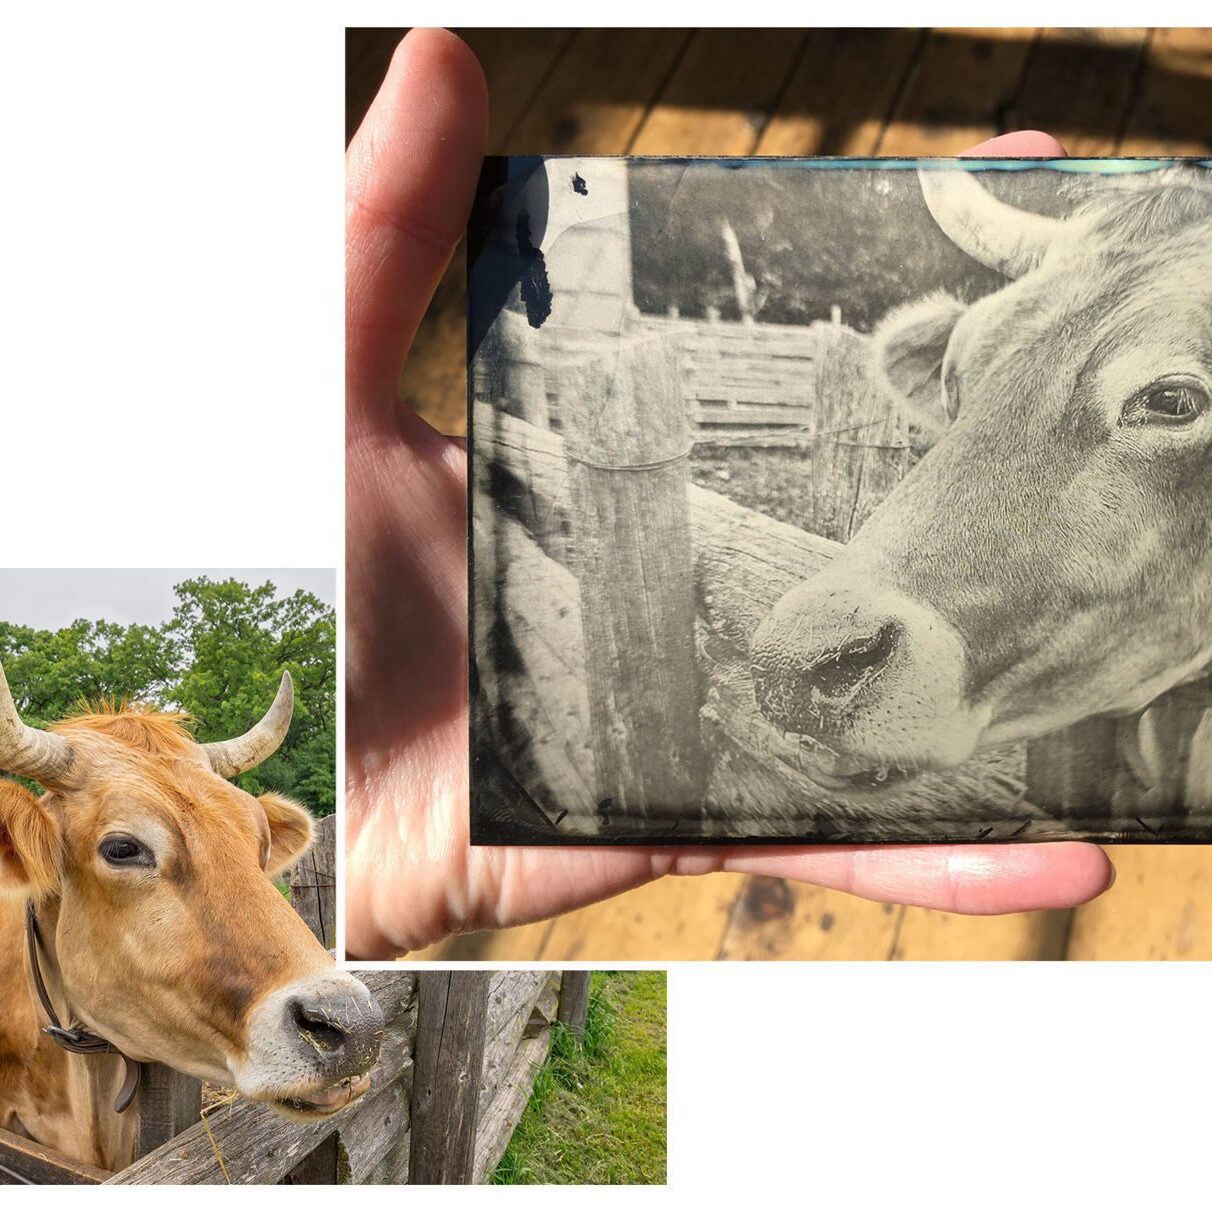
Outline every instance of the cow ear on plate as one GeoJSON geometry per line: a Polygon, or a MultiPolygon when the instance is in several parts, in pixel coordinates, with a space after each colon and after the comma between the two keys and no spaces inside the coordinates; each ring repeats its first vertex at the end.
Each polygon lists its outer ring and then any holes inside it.
{"type": "Polygon", "coordinates": [[[16,782],[0,779],[0,894],[41,897],[55,888],[60,879],[62,843],[58,820],[54,812],[47,810],[34,793],[16,782]]]}
{"type": "Polygon", "coordinates": [[[936,293],[896,309],[886,316],[874,333],[873,354],[876,376],[900,403],[910,424],[915,428],[915,445],[929,446],[941,435],[950,422],[942,386],[942,368],[947,347],[956,324],[966,309],[966,305],[947,293],[936,293]]]}
{"type": "Polygon", "coordinates": [[[265,812],[270,832],[270,849],[266,866],[267,873],[274,875],[290,867],[309,848],[313,838],[313,824],[311,815],[305,808],[278,794],[266,793],[257,798],[265,812]]]}

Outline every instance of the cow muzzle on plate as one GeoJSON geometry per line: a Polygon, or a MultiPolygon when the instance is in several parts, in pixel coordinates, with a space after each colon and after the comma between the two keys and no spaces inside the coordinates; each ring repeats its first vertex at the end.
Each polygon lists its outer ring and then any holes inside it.
{"type": "Polygon", "coordinates": [[[927,768],[958,764],[974,751],[982,726],[965,703],[966,655],[960,635],[941,616],[897,593],[851,584],[826,573],[787,592],[759,626],[751,642],[750,661],[756,702],[763,715],[780,730],[802,736],[803,770],[829,790],[878,789],[927,768]]]}

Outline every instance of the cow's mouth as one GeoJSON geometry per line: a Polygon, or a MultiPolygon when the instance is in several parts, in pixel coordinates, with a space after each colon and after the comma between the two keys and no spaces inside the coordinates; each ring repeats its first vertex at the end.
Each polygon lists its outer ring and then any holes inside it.
{"type": "Polygon", "coordinates": [[[866,795],[882,793],[919,775],[920,769],[889,762],[872,762],[867,758],[842,754],[809,737],[797,736],[795,766],[813,783],[828,792],[849,794],[860,793],[866,795]]]}
{"type": "Polygon", "coordinates": [[[365,1093],[370,1087],[370,1077],[367,1073],[347,1077],[336,1084],[307,1096],[296,1096],[279,1098],[272,1101],[274,1107],[282,1114],[295,1119],[312,1120],[330,1116],[341,1110],[365,1093]]]}

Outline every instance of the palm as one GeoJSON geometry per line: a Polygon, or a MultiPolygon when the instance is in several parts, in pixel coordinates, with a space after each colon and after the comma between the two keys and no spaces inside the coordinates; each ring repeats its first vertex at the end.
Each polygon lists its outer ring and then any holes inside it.
{"type": "MultiPolygon", "coordinates": [[[[411,338],[465,224],[484,143],[487,116],[483,80],[473,57],[458,39],[439,31],[410,33],[350,150],[347,249],[347,949],[352,956],[378,957],[420,946],[456,931],[529,922],[600,899],[669,873],[758,872],[813,882],[885,900],[974,912],[997,912],[1076,904],[1104,890],[1110,881],[1110,866],[1101,850],[1085,844],[813,849],[596,849],[472,848],[468,845],[466,514],[464,451],[397,403],[395,390],[411,338]]],[[[1055,144],[1041,136],[1009,136],[994,151],[1023,154],[1052,154],[1055,144]]]]}

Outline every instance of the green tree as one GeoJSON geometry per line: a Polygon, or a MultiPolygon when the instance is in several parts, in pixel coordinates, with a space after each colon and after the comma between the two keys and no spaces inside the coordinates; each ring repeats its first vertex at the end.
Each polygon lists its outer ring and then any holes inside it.
{"type": "Polygon", "coordinates": [[[239,784],[252,794],[271,789],[294,796],[321,816],[335,810],[336,709],[335,704],[336,611],[302,590],[282,597],[271,582],[254,587],[233,579],[217,582],[201,577],[176,585],[177,603],[172,619],[159,627],[81,620],[54,632],[0,622],[0,654],[17,706],[27,723],[43,726],[105,700],[150,704],[189,713],[198,741],[224,740],[247,730],[271,704],[283,670],[290,670],[297,690],[293,720],[285,744],[269,761],[239,778],[239,784]]]}
{"type": "Polygon", "coordinates": [[[43,726],[103,700],[159,703],[176,677],[172,646],[162,629],[140,625],[124,627],[103,621],[78,620],[58,631],[44,631],[0,622],[0,655],[17,705],[27,723],[43,726]]]}
{"type": "Polygon", "coordinates": [[[335,810],[335,753],[336,749],[335,680],[336,611],[303,590],[281,598],[271,582],[254,587],[235,580],[217,582],[201,577],[176,585],[178,604],[163,631],[171,643],[179,675],[167,699],[195,719],[195,734],[203,742],[228,738],[247,730],[270,706],[283,670],[292,673],[297,697],[291,729],[281,749],[269,761],[239,778],[240,785],[253,794],[273,789],[296,796],[320,816],[335,810]]]}

